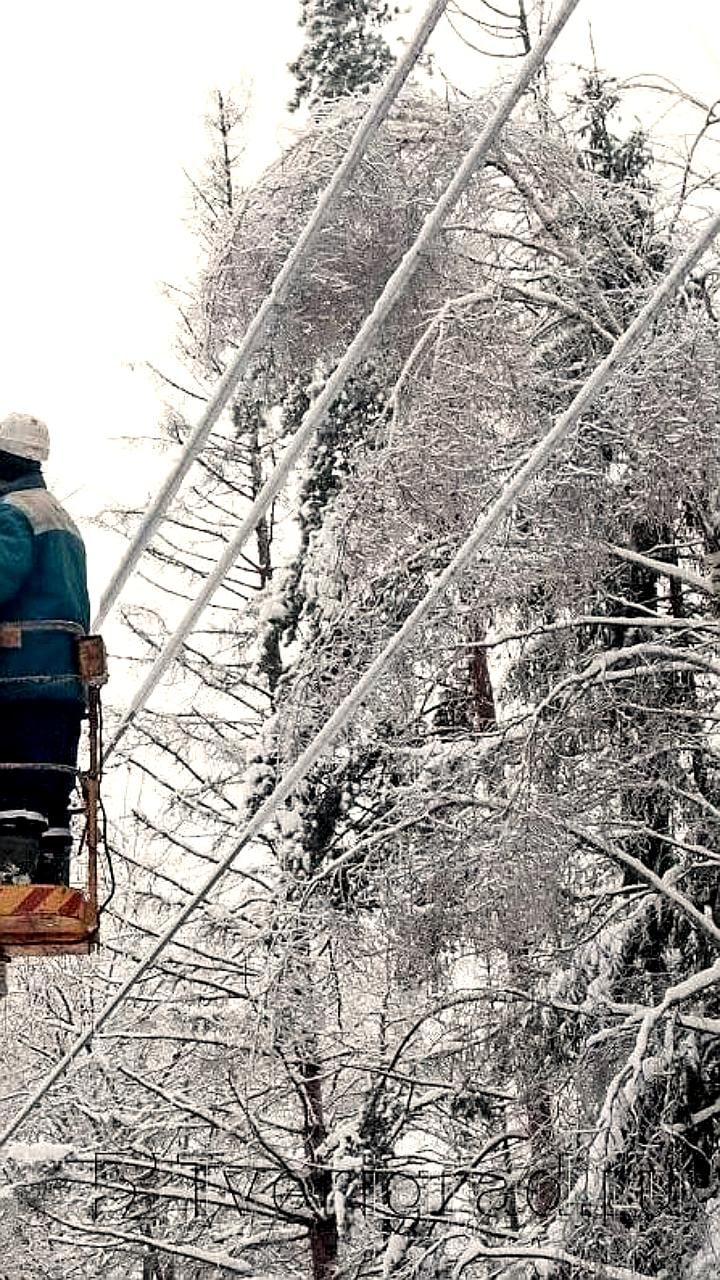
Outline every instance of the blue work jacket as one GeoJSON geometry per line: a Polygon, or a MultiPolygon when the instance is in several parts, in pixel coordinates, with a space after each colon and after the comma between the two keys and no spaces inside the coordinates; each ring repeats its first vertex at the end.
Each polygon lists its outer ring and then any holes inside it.
{"type": "Polygon", "coordinates": [[[90,622],[85,550],[79,531],[59,502],[48,492],[40,472],[34,472],[0,485],[0,700],[37,699],[84,701],[84,688],[77,676],[76,636],[87,631],[90,622]]]}

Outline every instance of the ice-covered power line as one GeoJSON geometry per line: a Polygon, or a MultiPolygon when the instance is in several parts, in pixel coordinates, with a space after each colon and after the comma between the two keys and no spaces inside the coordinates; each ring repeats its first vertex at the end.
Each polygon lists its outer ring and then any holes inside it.
{"type": "Polygon", "coordinates": [[[416,238],[387,282],[382,292],[322,390],[303,418],[277,466],[262,488],[216,566],[185,613],[134,696],[108,745],[105,756],[107,760],[182,648],[183,644],[216,591],[238,558],[258,523],[284,485],[294,466],[340,393],[350,373],[368,351],[379,330],[405,291],[422,256],[467,188],[475,172],[494,146],[512,112],[543,63],[549,51],[580,0],[564,0],[495,109],[480,136],[467,153],[449,184],[427,216],[416,238]]]}
{"type": "Polygon", "coordinates": [[[410,639],[445,592],[520,497],[612,377],[619,364],[628,357],[670,297],[679,288],[708,247],[720,233],[720,213],[710,221],[692,246],[677,262],[609,353],[590,375],[570,405],[525,460],[487,512],[478,519],[472,531],[410,615],[402,624],[244,829],[238,844],[224,857],[139,964],[21,1108],[0,1135],[0,1149],[14,1136],[19,1127],[141,980],[167,946],[171,944],[189,917],[228,871],[241,851],[255,838],[346,725],[375,686],[390,662],[410,639]]]}
{"type": "Polygon", "coordinates": [[[103,594],[93,624],[94,631],[100,628],[157,529],[189,470],[202,451],[221,413],[247,370],[250,361],[264,339],[272,320],[285,299],[319,234],[342,195],[376,132],[390,110],[448,4],[448,0],[431,0],[424,16],[401,58],[373,99],[350,142],[347,152],[318,200],[308,221],[242,338],[232,363],[225,372],[205,410],[185,445],[179,458],[141,520],[133,537],[103,594]]]}

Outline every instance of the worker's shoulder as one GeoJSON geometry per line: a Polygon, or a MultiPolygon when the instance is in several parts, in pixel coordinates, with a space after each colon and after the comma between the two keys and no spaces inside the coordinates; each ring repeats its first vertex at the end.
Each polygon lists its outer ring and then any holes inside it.
{"type": "Polygon", "coordinates": [[[36,488],[16,491],[5,495],[0,506],[5,505],[22,513],[29,522],[34,533],[39,534],[54,532],[65,532],[81,539],[80,532],[72,519],[59,502],[46,488],[36,488]]]}

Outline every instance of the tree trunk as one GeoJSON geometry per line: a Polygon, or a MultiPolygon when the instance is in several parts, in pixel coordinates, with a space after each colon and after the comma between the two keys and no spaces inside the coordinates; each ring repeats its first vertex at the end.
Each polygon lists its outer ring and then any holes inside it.
{"type": "Polygon", "coordinates": [[[318,1167],[317,1153],[326,1137],[326,1131],[323,1112],[322,1087],[318,1064],[312,1060],[304,1059],[299,1066],[303,1077],[306,1109],[305,1149],[309,1167],[309,1181],[318,1209],[318,1216],[314,1219],[309,1232],[309,1238],[312,1266],[312,1280],[334,1280],[337,1274],[338,1244],[337,1224],[334,1214],[326,1209],[332,1190],[332,1175],[328,1169],[318,1167]]]}
{"type": "Polygon", "coordinates": [[[469,671],[472,711],[472,718],[479,729],[486,729],[496,723],[496,708],[488,664],[487,651],[482,645],[485,635],[478,623],[473,623],[471,629],[469,671]]]}

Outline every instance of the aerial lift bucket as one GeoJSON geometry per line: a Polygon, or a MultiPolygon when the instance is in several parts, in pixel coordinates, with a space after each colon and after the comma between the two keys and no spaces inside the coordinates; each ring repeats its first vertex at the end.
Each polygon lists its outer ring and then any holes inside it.
{"type": "MultiPolygon", "coordinates": [[[[85,818],[84,844],[87,856],[87,874],[84,888],[31,883],[0,885],[0,961],[19,955],[50,955],[89,954],[97,944],[99,916],[98,899],[98,859],[101,753],[100,732],[101,726],[100,689],[107,680],[107,666],[105,646],[101,636],[84,636],[77,639],[78,665],[79,675],[86,685],[88,701],[89,755],[88,769],[79,773],[85,818]]],[[[3,994],[5,972],[0,975],[0,994],[3,994]]]]}

